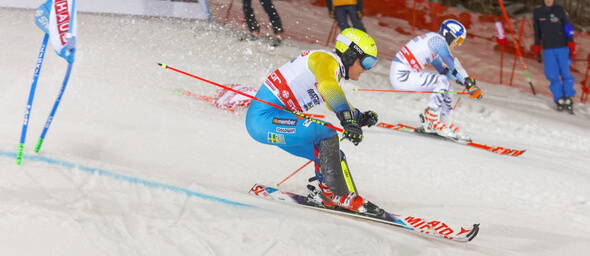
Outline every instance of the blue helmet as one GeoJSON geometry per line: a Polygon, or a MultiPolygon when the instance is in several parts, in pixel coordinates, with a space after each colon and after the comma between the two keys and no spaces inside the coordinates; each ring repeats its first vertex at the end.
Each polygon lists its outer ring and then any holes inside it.
{"type": "Polygon", "coordinates": [[[447,19],[442,22],[440,28],[440,33],[446,40],[448,45],[449,45],[453,42],[457,42],[457,45],[461,45],[465,39],[467,34],[465,27],[459,22],[453,19],[447,19]]]}

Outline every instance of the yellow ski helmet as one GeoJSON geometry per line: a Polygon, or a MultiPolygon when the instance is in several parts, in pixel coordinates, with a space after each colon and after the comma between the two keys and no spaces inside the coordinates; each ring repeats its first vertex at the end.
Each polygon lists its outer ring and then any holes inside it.
{"type": "Polygon", "coordinates": [[[346,70],[352,65],[358,57],[363,68],[367,70],[372,68],[375,64],[377,60],[377,47],[373,38],[365,32],[361,30],[353,28],[346,28],[337,37],[335,46],[337,53],[341,58],[346,70]]]}

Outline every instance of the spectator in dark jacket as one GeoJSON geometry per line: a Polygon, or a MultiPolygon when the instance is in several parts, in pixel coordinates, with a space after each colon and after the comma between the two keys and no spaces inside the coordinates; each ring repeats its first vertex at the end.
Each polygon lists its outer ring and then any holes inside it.
{"type": "MultiPolygon", "coordinates": [[[[271,0],[260,0],[261,4],[268,15],[272,26],[273,27],[275,36],[279,41],[283,39],[283,29],[281,21],[277,11],[274,5],[271,0]]],[[[246,18],[246,22],[250,33],[249,37],[244,39],[252,40],[256,40],[260,34],[260,29],[256,19],[254,13],[252,6],[252,0],[243,0],[243,8],[246,18]]]]}
{"type": "Polygon", "coordinates": [[[546,78],[550,81],[550,89],[553,95],[553,99],[557,106],[557,110],[561,111],[567,109],[569,113],[573,114],[573,102],[571,98],[576,94],[574,87],[575,79],[570,72],[570,67],[571,61],[576,55],[573,27],[569,20],[569,17],[564,8],[554,3],[554,0],[544,0],[544,5],[534,10],[534,43],[533,50],[539,62],[544,61],[544,69],[546,78]],[[542,58],[538,53],[543,50],[542,58]]]}
{"type": "Polygon", "coordinates": [[[366,30],[362,23],[361,19],[363,15],[362,11],[363,9],[363,0],[326,0],[326,4],[329,10],[329,14],[331,18],[335,18],[341,31],[350,27],[348,20],[349,16],[352,24],[352,27],[366,32],[366,30]]]}

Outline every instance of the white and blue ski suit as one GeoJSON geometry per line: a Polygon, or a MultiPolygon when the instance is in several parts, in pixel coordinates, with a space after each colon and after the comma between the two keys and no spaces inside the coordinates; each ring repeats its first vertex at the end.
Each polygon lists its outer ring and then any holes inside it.
{"type": "MultiPolygon", "coordinates": [[[[449,47],[444,37],[438,33],[434,32],[430,32],[414,38],[409,42],[397,53],[392,62],[390,73],[390,81],[393,87],[399,90],[412,91],[453,92],[453,87],[448,80],[456,81],[461,84],[465,83],[465,77],[461,73],[467,74],[463,68],[455,65],[455,60],[451,54],[449,47]],[[435,74],[424,70],[424,66],[431,64],[440,74],[435,74]]],[[[428,104],[430,108],[438,112],[440,110],[443,115],[448,116],[452,115],[452,94],[443,94],[435,93],[430,96],[428,104]]]]}

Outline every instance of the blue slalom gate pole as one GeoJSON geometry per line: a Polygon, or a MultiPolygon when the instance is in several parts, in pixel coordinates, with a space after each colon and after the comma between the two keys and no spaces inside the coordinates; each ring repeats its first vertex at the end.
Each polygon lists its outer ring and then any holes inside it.
{"type": "MultiPolygon", "coordinates": [[[[58,94],[57,98],[45,124],[43,130],[34,150],[37,154],[39,152],[47,132],[49,128],[54,117],[58,107],[67,85],[71,72],[73,65],[74,60],[75,44],[75,37],[72,33],[72,29],[75,25],[76,7],[76,2],[77,1],[73,0],[71,8],[67,11],[74,10],[70,13],[67,14],[71,17],[67,17],[70,21],[66,24],[69,32],[65,34],[66,41],[66,45],[61,46],[65,47],[58,51],[56,48],[56,53],[68,61],[68,66],[66,74],[63,82],[58,94]]],[[[49,8],[45,7],[46,12],[49,8]]],[[[51,1],[48,0],[47,4],[51,1]]],[[[40,9],[44,6],[44,4],[40,9]]],[[[48,30],[51,32],[52,30],[48,30]]]]}
{"type": "Polygon", "coordinates": [[[37,82],[44,58],[49,37],[49,33],[45,33],[43,41],[38,57],[34,74],[33,82],[32,83],[29,96],[28,101],[25,112],[23,124],[19,146],[16,159],[16,164],[21,166],[23,155],[24,147],[30,114],[34,97],[37,82]]]}
{"type": "Polygon", "coordinates": [[[51,112],[45,124],[44,128],[35,148],[35,152],[38,153],[40,149],[46,134],[50,126],[60,102],[67,85],[72,68],[73,64],[74,63],[69,63],[68,66],[67,72],[62,85],[58,94],[58,96],[55,102],[51,112]]]}

